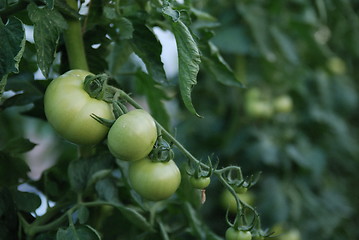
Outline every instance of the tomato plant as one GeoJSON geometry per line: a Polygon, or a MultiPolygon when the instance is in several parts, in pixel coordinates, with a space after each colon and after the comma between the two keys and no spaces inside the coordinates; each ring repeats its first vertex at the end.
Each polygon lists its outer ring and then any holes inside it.
{"type": "Polygon", "coordinates": [[[108,145],[109,149],[114,156],[122,160],[129,161],[135,161],[146,157],[152,150],[154,145],[157,138],[157,133],[155,121],[153,119],[150,114],[143,110],[137,109],[120,116],[115,122],[111,128],[108,134],[108,145]]]}
{"type": "Polygon", "coordinates": [[[145,198],[149,200],[157,201],[165,199],[173,195],[179,186],[181,181],[181,175],[179,170],[177,166],[173,160],[166,162],[153,162],[148,158],[144,158],[144,159],[131,163],[129,170],[129,176],[130,182],[135,191],[145,198]]]}
{"type": "Polygon", "coordinates": [[[226,240],[250,240],[252,239],[252,235],[250,231],[236,230],[235,228],[231,227],[227,229],[225,235],[226,240]]]}
{"type": "Polygon", "coordinates": [[[359,198],[352,188],[358,181],[359,110],[358,77],[358,1],[285,1],[145,0],[139,1],[81,0],[1,0],[0,8],[0,239],[57,239],[109,240],[116,239],[143,239],[184,240],[225,239],[225,230],[230,228],[235,237],[249,230],[253,239],[281,238],[268,229],[278,222],[285,223],[282,237],[298,239],[359,239],[356,217],[359,211],[359,198]],[[178,166],[183,181],[165,188],[158,177],[168,176],[166,170],[151,176],[147,169],[174,164],[178,166]],[[137,181],[130,181],[130,169],[144,161],[150,166],[144,171],[136,171],[137,181]],[[160,202],[158,191],[171,188],[172,193],[160,202]],[[204,188],[210,176],[211,184],[204,190],[195,190],[190,180],[193,175],[195,187],[204,188]],[[155,194],[155,202],[140,192],[150,195],[155,194]]]}
{"type": "Polygon", "coordinates": [[[83,70],[72,70],[65,73],[52,81],[47,88],[44,98],[44,107],[46,116],[48,121],[61,136],[70,141],[77,144],[92,145],[99,143],[106,135],[109,129],[105,126],[95,121],[90,115],[95,114],[101,117],[109,119],[114,119],[111,107],[109,104],[101,100],[90,97],[84,88],[84,83],[85,77],[92,74],[83,70]]]}

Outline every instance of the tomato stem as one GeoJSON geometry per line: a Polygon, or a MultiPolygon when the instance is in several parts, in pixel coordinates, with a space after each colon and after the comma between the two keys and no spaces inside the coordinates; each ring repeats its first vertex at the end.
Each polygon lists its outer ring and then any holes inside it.
{"type": "MultiPolygon", "coordinates": [[[[88,71],[89,69],[86,58],[84,44],[82,35],[81,24],[80,20],[71,18],[68,18],[67,21],[68,25],[68,29],[64,33],[65,44],[66,46],[70,69],[80,69],[88,71]]],[[[78,10],[77,1],[75,0],[66,0],[66,2],[72,9],[78,10]]]]}

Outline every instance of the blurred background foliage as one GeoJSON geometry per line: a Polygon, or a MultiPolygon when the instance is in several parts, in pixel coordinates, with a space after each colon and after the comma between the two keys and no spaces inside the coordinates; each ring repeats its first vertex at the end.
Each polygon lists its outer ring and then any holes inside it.
{"type": "MultiPolygon", "coordinates": [[[[299,231],[302,239],[358,239],[358,220],[359,193],[355,186],[359,181],[357,172],[359,168],[358,135],[358,72],[359,20],[358,16],[359,2],[342,0],[336,1],[325,0],[306,1],[302,0],[276,1],[255,0],[251,1],[210,1],[201,1],[201,6],[219,19],[220,25],[213,40],[245,85],[246,89],[222,88],[213,82],[205,72],[201,73],[198,86],[194,91],[194,102],[205,119],[198,119],[185,115],[178,128],[178,133],[185,144],[198,155],[213,152],[219,156],[222,165],[239,164],[247,174],[261,170],[262,176],[258,184],[250,190],[264,222],[267,227],[275,225],[285,229],[299,231]]],[[[209,210],[207,219],[211,219],[209,210]]]]}
{"type": "MultiPolygon", "coordinates": [[[[192,23],[192,30],[198,34],[204,34],[199,30],[203,25],[215,32],[212,40],[246,88],[229,88],[214,81],[209,71],[201,70],[192,94],[195,107],[204,118],[199,119],[188,112],[171,90],[167,92],[165,104],[177,138],[197,157],[213,154],[220,159],[220,166],[235,164],[241,166],[246,175],[262,171],[260,182],[246,193],[260,213],[264,227],[272,227],[278,233],[288,234],[286,240],[300,239],[337,240],[347,239],[352,240],[359,238],[359,192],[356,185],[359,181],[358,122],[359,111],[358,98],[359,30],[359,2],[346,0],[276,0],[272,1],[260,0],[205,0],[192,2],[196,8],[210,14],[205,18],[198,17],[192,23]]],[[[31,167],[36,168],[31,162],[36,162],[37,168],[45,168],[57,161],[67,162],[77,154],[73,146],[60,140],[44,121],[36,120],[30,116],[43,118],[41,106],[28,112],[28,108],[10,109],[0,112],[0,145],[15,135],[29,137],[36,143],[45,140],[50,144],[35,156],[25,156],[31,167]],[[24,114],[31,117],[18,117],[19,109],[24,114]]],[[[206,223],[222,237],[226,226],[224,219],[226,208],[223,203],[226,194],[219,195],[220,184],[214,181],[207,191],[207,202],[200,209],[206,223]]],[[[125,82],[122,77],[121,84],[130,92],[146,92],[139,81],[125,82]]],[[[33,59],[24,58],[20,67],[22,71],[36,72],[33,59]]],[[[16,90],[16,84],[32,77],[21,75],[9,81],[8,89],[16,90]]],[[[29,86],[28,90],[34,102],[41,100],[41,93],[29,86]]],[[[113,66],[115,57],[110,55],[107,60],[112,73],[116,73],[113,66]]],[[[125,70],[136,69],[134,62],[124,64],[125,70]]],[[[24,53],[31,55],[34,50],[31,43],[24,53]]],[[[12,105],[24,105],[20,95],[12,105]]],[[[38,89],[43,89],[47,82],[36,83],[38,89]]],[[[58,177],[54,171],[48,177],[58,177]]],[[[40,178],[40,173],[31,177],[40,178]]],[[[60,186],[47,186],[52,189],[60,186]]]]}

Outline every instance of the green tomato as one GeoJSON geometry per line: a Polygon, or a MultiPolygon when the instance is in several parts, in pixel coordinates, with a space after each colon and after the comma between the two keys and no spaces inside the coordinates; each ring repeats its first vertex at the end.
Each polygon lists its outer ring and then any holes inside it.
{"type": "Polygon", "coordinates": [[[273,114],[273,107],[270,102],[269,102],[262,100],[254,100],[246,102],[245,108],[248,115],[255,118],[270,118],[273,114]]]}
{"type": "Polygon", "coordinates": [[[285,232],[284,233],[280,235],[278,239],[281,240],[301,240],[301,236],[299,230],[297,229],[290,229],[289,231],[285,232]]]}
{"type": "Polygon", "coordinates": [[[82,70],[71,70],[60,76],[52,81],[47,88],[44,98],[44,104],[45,114],[49,122],[60,135],[69,141],[77,144],[88,145],[93,145],[99,143],[106,135],[109,129],[95,120],[90,115],[93,113],[100,117],[107,119],[114,119],[111,107],[107,102],[90,97],[89,95],[84,89],[84,80],[87,75],[94,75],[89,72],[82,70]]]}
{"type": "Polygon", "coordinates": [[[132,162],[129,168],[129,179],[132,186],[134,190],[144,198],[149,200],[156,201],[162,200],[167,198],[174,194],[180,184],[181,180],[181,174],[177,166],[173,160],[166,162],[154,162],[148,158],[145,158],[138,161],[132,162]]]}
{"type": "Polygon", "coordinates": [[[247,192],[247,188],[242,186],[239,187],[235,186],[234,187],[235,192],[239,194],[243,194],[247,192]]]}
{"type": "Polygon", "coordinates": [[[329,69],[332,73],[340,75],[341,74],[345,74],[347,69],[345,68],[347,68],[345,63],[341,58],[337,57],[332,57],[328,59],[327,64],[327,65],[329,69]]]}
{"type": "Polygon", "coordinates": [[[210,177],[203,177],[197,178],[193,176],[190,177],[190,182],[192,186],[193,187],[197,189],[204,189],[209,186],[211,179],[210,181],[210,177]]]}
{"type": "MultiPolygon", "coordinates": [[[[236,213],[237,209],[237,204],[235,198],[231,193],[229,190],[225,189],[222,193],[220,197],[221,204],[223,208],[227,210],[227,209],[232,213],[236,213]]],[[[253,205],[254,201],[254,197],[252,193],[248,192],[240,194],[238,192],[237,195],[240,199],[242,201],[250,205],[253,205]]]]}
{"type": "Polygon", "coordinates": [[[225,237],[226,240],[250,240],[252,239],[252,235],[250,231],[248,231],[236,230],[235,228],[231,227],[226,230],[225,237]]]}
{"type": "Polygon", "coordinates": [[[145,111],[140,109],[136,109],[129,112],[125,114],[120,116],[115,122],[111,128],[108,134],[108,146],[111,153],[116,157],[122,160],[129,161],[135,161],[147,157],[153,148],[154,145],[157,138],[157,134],[156,125],[154,120],[150,114],[145,111]]]}
{"type": "Polygon", "coordinates": [[[284,95],[280,96],[275,99],[274,100],[273,105],[275,110],[280,113],[287,113],[292,111],[293,105],[291,97],[287,95],[284,95]]]}

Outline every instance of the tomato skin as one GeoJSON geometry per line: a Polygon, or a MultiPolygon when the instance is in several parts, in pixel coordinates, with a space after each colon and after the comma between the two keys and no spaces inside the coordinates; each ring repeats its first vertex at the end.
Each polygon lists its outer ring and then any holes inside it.
{"type": "Polygon", "coordinates": [[[111,128],[108,134],[108,146],[110,151],[115,157],[125,161],[136,161],[143,158],[147,157],[153,148],[154,145],[157,138],[157,131],[155,122],[151,115],[145,111],[140,109],[136,109],[129,112],[125,114],[120,116],[115,122],[111,128]]]}
{"type": "Polygon", "coordinates": [[[252,235],[250,231],[248,231],[236,230],[235,228],[231,227],[227,229],[225,235],[226,240],[250,240],[252,239],[252,235]]]}
{"type": "Polygon", "coordinates": [[[60,135],[71,142],[82,145],[93,145],[99,143],[106,135],[109,129],[105,126],[99,123],[89,115],[93,113],[100,117],[112,120],[114,118],[111,107],[107,102],[90,97],[84,89],[84,80],[87,75],[93,75],[92,73],[82,70],[70,70],[52,81],[47,88],[44,97],[44,104],[45,114],[49,122],[60,135]]]}
{"type": "Polygon", "coordinates": [[[197,178],[193,176],[190,177],[190,182],[193,188],[200,189],[205,189],[210,183],[210,177],[203,177],[197,178]]]}
{"type": "Polygon", "coordinates": [[[148,158],[145,158],[138,161],[132,162],[129,168],[129,179],[132,186],[134,190],[144,198],[149,200],[156,201],[163,200],[171,196],[176,191],[180,184],[181,180],[181,174],[177,166],[173,160],[166,162],[154,162],[148,158]]]}
{"type": "MultiPolygon", "coordinates": [[[[226,190],[223,191],[220,196],[220,202],[223,208],[227,210],[227,209],[232,213],[236,213],[237,209],[237,204],[235,198],[231,193],[230,191],[226,189],[226,190]]],[[[240,199],[242,201],[250,205],[253,205],[254,201],[254,197],[252,193],[251,195],[251,192],[246,192],[241,194],[237,193],[237,195],[240,199]]]]}
{"type": "Polygon", "coordinates": [[[234,187],[235,192],[239,194],[243,194],[247,192],[247,188],[242,186],[239,187],[235,186],[234,187]]]}

